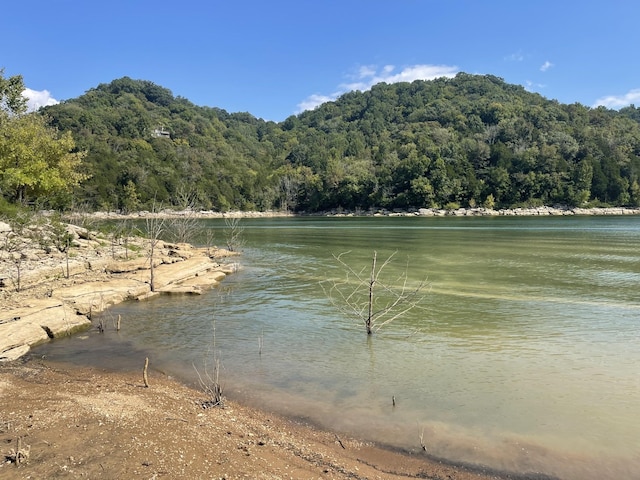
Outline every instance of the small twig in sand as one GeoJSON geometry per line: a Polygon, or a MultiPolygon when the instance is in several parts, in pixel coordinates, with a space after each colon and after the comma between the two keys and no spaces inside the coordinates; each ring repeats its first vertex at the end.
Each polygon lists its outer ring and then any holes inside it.
{"type": "Polygon", "coordinates": [[[339,437],[338,436],[337,434],[334,434],[336,439],[340,446],[344,449],[346,449],[346,448],[339,437]]]}
{"type": "Polygon", "coordinates": [[[13,461],[18,467],[22,464],[27,462],[29,458],[31,445],[22,446],[22,437],[17,437],[17,443],[16,448],[11,450],[8,457],[9,461],[13,461]]]}
{"type": "Polygon", "coordinates": [[[420,442],[420,443],[422,450],[426,452],[427,450],[427,448],[424,442],[424,427],[421,428],[419,436],[420,442]]]}
{"type": "Polygon", "coordinates": [[[171,420],[180,421],[186,423],[188,423],[188,420],[180,418],[174,417],[165,417],[165,420],[171,420]]]}
{"type": "Polygon", "coordinates": [[[143,370],[143,377],[144,385],[147,389],[149,387],[147,371],[148,371],[149,360],[147,356],[145,359],[145,364],[143,370]]]}

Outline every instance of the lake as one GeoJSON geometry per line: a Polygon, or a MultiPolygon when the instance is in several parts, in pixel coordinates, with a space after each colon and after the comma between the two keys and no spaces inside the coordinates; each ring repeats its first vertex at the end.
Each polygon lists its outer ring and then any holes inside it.
{"type": "MultiPolygon", "coordinates": [[[[37,348],[50,359],[97,365],[104,368],[140,368],[146,355],[154,368],[191,382],[211,363],[215,351],[222,364],[221,378],[226,395],[254,406],[303,419],[335,431],[418,452],[421,436],[430,454],[454,461],[476,463],[514,472],[536,472],[568,479],[640,478],[640,216],[582,217],[448,217],[280,218],[243,220],[245,242],[238,272],[224,280],[220,287],[197,297],[166,297],[118,305],[104,314],[108,327],[104,335],[93,332],[37,348]],[[357,270],[368,269],[376,250],[379,264],[396,251],[380,278],[394,285],[405,271],[410,285],[428,280],[418,307],[368,337],[363,326],[334,307],[320,282],[344,279],[344,271],[332,256],[339,255],[357,270]],[[120,333],[108,325],[117,315],[123,316],[120,333]]],[[[217,242],[223,245],[223,220],[202,220],[203,226],[215,231],[217,242]]]]}

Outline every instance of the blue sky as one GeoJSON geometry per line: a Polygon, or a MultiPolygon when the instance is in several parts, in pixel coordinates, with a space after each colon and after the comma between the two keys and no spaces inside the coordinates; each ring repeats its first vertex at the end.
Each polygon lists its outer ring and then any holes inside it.
{"type": "Polygon", "coordinates": [[[640,106],[640,3],[635,0],[582,1],[454,0],[315,0],[154,1],[142,0],[115,0],[104,2],[67,0],[5,3],[0,18],[0,64],[5,76],[21,74],[33,103],[40,104],[74,98],[92,88],[124,76],[151,81],[198,105],[224,108],[230,112],[247,112],[267,120],[279,121],[353,89],[365,90],[377,82],[408,81],[453,75],[457,72],[494,75],[560,102],[617,108],[633,103],[640,106]]]}

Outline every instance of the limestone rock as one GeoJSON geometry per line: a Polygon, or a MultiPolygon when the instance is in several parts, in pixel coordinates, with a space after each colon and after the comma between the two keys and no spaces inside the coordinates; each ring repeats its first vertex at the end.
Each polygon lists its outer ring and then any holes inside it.
{"type": "Polygon", "coordinates": [[[57,299],[48,299],[44,300],[37,300],[26,306],[17,308],[7,312],[3,311],[0,320],[0,360],[9,360],[17,358],[27,352],[30,347],[46,341],[52,338],[70,334],[80,329],[88,327],[90,323],[86,316],[77,315],[75,310],[57,299]]]}

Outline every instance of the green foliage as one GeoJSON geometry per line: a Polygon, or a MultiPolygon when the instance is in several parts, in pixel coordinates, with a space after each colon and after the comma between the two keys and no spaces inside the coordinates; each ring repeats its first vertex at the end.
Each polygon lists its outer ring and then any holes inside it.
{"type": "Polygon", "coordinates": [[[613,205],[630,205],[635,201],[640,167],[640,118],[634,106],[617,112],[601,108],[591,109],[578,104],[563,105],[492,76],[460,74],[453,78],[374,86],[370,92],[352,92],[286,122],[287,130],[299,140],[286,158],[290,162],[307,164],[321,179],[318,195],[323,199],[318,206],[299,204],[298,209],[398,207],[444,207],[449,205],[500,207],[562,203],[572,205],[583,205],[597,198],[613,205]],[[349,175],[349,166],[357,162],[370,162],[371,179],[349,175]],[[346,197],[345,192],[355,191],[364,194],[346,197]],[[335,169],[332,158],[341,164],[341,169],[335,169]]]}
{"type": "Polygon", "coordinates": [[[44,117],[35,114],[31,114],[11,118],[4,123],[0,136],[0,188],[10,200],[21,203],[47,196],[56,196],[70,191],[86,177],[78,171],[84,154],[75,151],[75,143],[70,132],[60,133],[48,126],[44,117]]]}
{"type": "Polygon", "coordinates": [[[42,200],[46,198],[49,204],[60,204],[68,193],[86,177],[78,171],[83,155],[75,151],[75,145],[71,132],[59,133],[48,125],[45,117],[35,114],[26,114],[26,98],[21,95],[25,88],[20,75],[4,78],[4,70],[0,69],[0,195],[2,202],[23,203],[42,200]]]}
{"type": "Polygon", "coordinates": [[[61,216],[58,214],[50,218],[51,239],[54,245],[59,252],[63,253],[67,252],[71,245],[74,236],[69,232],[66,224],[62,221],[61,216]]]}
{"type": "Polygon", "coordinates": [[[20,212],[25,209],[23,206],[15,203],[13,203],[4,198],[5,197],[0,196],[0,221],[3,221],[8,218],[12,217],[16,215],[20,212]]]}
{"type": "Polygon", "coordinates": [[[23,76],[17,75],[6,78],[4,76],[4,71],[3,67],[0,71],[0,126],[2,126],[2,122],[6,120],[10,116],[23,114],[26,110],[27,106],[26,102],[26,98],[21,95],[25,88],[22,77],[23,76]]]}
{"type": "Polygon", "coordinates": [[[174,97],[170,91],[147,81],[134,80],[125,77],[106,84],[102,84],[76,99],[45,108],[57,129],[72,131],[80,148],[88,152],[85,160],[92,177],[83,183],[78,194],[95,208],[110,207],[129,211],[140,208],[150,209],[154,201],[178,207],[180,202],[178,191],[186,185],[194,191],[194,204],[199,208],[222,210],[234,208],[273,208],[271,192],[276,189],[277,179],[267,180],[273,168],[274,149],[270,141],[261,141],[259,136],[277,126],[245,114],[230,114],[220,109],[195,106],[186,99],[174,97]]]}
{"type": "MultiPolygon", "coordinates": [[[[454,78],[376,85],[368,92],[353,92],[278,124],[258,119],[247,113],[230,113],[217,108],[199,107],[150,82],[123,78],[90,90],[80,97],[43,109],[60,131],[71,132],[79,149],[88,151],[84,163],[91,177],[74,190],[75,201],[99,208],[131,210],[151,207],[154,201],[182,209],[185,187],[189,192],[189,207],[219,210],[278,209],[310,212],[337,209],[409,208],[481,205],[494,208],[546,204],[590,205],[598,202],[613,205],[637,205],[640,201],[640,115],[633,105],[618,112],[601,108],[592,109],[579,104],[563,105],[492,76],[460,74],[454,78]]],[[[16,191],[2,190],[5,197],[16,198],[16,191]]]]}

